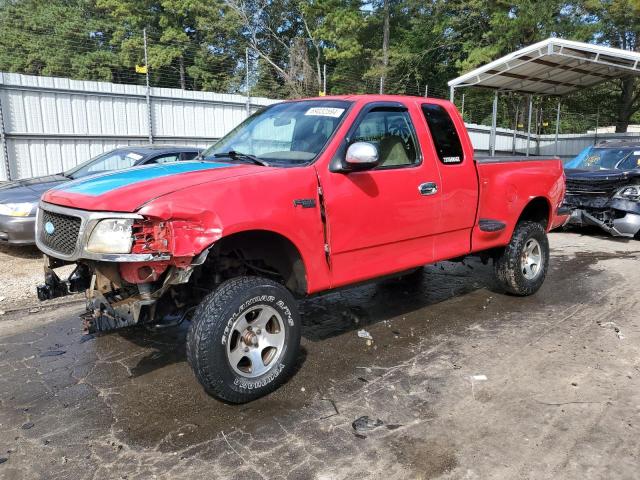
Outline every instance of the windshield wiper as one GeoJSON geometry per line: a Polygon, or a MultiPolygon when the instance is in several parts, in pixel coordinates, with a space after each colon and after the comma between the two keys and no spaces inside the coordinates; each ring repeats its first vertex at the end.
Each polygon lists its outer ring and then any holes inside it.
{"type": "Polygon", "coordinates": [[[270,166],[269,163],[253,155],[243,153],[232,150],[228,151],[229,152],[215,153],[214,156],[216,158],[227,157],[233,159],[233,160],[248,161],[257,165],[266,166],[270,166]]]}

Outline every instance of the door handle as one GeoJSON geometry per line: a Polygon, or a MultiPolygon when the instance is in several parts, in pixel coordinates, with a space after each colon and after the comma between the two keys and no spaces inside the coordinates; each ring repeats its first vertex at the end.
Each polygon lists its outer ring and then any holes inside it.
{"type": "Polygon", "coordinates": [[[425,196],[429,195],[433,195],[437,193],[438,189],[437,184],[434,182],[426,182],[419,185],[418,188],[420,194],[425,196]]]}

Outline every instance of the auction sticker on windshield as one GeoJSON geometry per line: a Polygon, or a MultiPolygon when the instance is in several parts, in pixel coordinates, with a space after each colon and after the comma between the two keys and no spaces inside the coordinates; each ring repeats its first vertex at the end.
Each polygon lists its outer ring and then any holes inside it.
{"type": "Polygon", "coordinates": [[[313,107],[306,111],[305,116],[319,116],[332,117],[337,118],[341,116],[345,109],[341,108],[327,107],[313,107]]]}
{"type": "Polygon", "coordinates": [[[130,153],[127,153],[126,157],[130,158],[136,161],[137,161],[144,157],[143,156],[139,154],[132,152],[128,152],[130,153]]]}

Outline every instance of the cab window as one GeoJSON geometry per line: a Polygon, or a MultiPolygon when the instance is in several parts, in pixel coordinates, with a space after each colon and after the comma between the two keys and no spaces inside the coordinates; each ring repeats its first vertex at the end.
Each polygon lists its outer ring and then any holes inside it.
{"type": "Polygon", "coordinates": [[[373,144],[377,147],[380,160],[378,168],[389,168],[413,165],[419,163],[420,159],[416,146],[415,132],[407,109],[381,107],[372,109],[360,121],[355,132],[351,138],[350,143],[361,142],[368,142],[373,144]]]}
{"type": "Polygon", "coordinates": [[[459,136],[454,124],[448,113],[442,106],[433,104],[423,104],[422,110],[428,125],[438,157],[443,164],[460,164],[464,159],[463,151],[459,136]]]}

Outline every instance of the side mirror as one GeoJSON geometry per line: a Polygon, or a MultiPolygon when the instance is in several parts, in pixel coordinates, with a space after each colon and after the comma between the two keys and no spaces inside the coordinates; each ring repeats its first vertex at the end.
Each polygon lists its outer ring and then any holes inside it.
{"type": "Polygon", "coordinates": [[[367,142],[355,142],[348,147],[345,157],[345,165],[349,171],[356,171],[370,169],[378,165],[379,161],[379,156],[377,147],[371,143],[367,142]]]}

